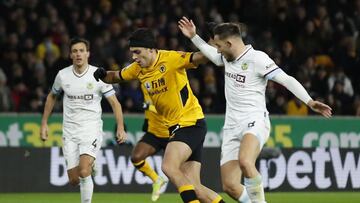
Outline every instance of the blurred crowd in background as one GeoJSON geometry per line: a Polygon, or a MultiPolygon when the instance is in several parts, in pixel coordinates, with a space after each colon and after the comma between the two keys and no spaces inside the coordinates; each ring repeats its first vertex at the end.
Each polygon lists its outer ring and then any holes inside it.
{"type": "MultiPolygon", "coordinates": [[[[323,101],[331,106],[335,115],[353,115],[360,116],[360,39],[359,35],[360,21],[360,0],[254,0],[250,1],[240,0],[73,0],[1,0],[0,8],[0,112],[41,112],[47,95],[58,71],[70,64],[68,41],[75,36],[84,37],[91,42],[90,64],[103,67],[110,70],[118,70],[131,63],[131,56],[128,50],[128,37],[137,27],[147,27],[153,29],[157,37],[157,48],[162,49],[192,51],[196,50],[188,39],[183,36],[177,26],[177,22],[183,15],[193,19],[201,36],[208,37],[206,22],[242,22],[242,33],[245,43],[265,52],[285,71],[299,80],[315,99],[323,101]]],[[[224,113],[225,109],[223,68],[217,67],[210,63],[188,72],[191,87],[198,98],[205,113],[224,113]]],[[[284,115],[307,115],[313,113],[289,92],[278,84],[269,81],[267,89],[267,106],[270,113],[284,115]]],[[[142,95],[138,81],[133,81],[114,86],[123,108],[124,112],[142,112],[142,95]]],[[[60,101],[55,111],[61,111],[60,101]]],[[[109,106],[103,106],[105,112],[110,110],[109,106]]]]}

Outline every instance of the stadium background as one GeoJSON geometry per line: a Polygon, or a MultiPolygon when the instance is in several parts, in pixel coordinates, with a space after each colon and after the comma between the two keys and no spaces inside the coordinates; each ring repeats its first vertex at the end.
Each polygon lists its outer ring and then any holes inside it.
{"type": "MultiPolygon", "coordinates": [[[[19,192],[34,192],[34,202],[48,202],[50,198],[56,200],[58,195],[49,196],[38,192],[78,191],[66,185],[63,173],[61,154],[56,153],[60,146],[61,130],[61,114],[54,115],[50,123],[52,140],[43,144],[39,139],[40,115],[47,94],[58,70],[70,64],[68,42],[72,36],[82,36],[91,41],[91,64],[114,70],[120,69],[131,62],[126,39],[136,27],[151,27],[157,36],[158,49],[195,50],[191,43],[178,31],[177,22],[182,15],[193,19],[202,37],[207,37],[206,22],[221,22],[228,21],[244,23],[242,35],[245,41],[270,55],[281,68],[298,79],[310,93],[313,98],[324,101],[332,107],[335,118],[327,120],[316,116],[286,90],[273,82],[269,82],[267,90],[267,106],[272,117],[272,133],[268,146],[281,147],[283,154],[280,159],[259,160],[259,166],[264,174],[270,202],[358,202],[360,185],[360,160],[359,156],[360,132],[360,40],[359,36],[360,20],[360,0],[255,0],[251,1],[231,0],[157,0],[125,0],[119,1],[99,0],[49,0],[1,0],[0,8],[0,202],[32,202],[31,198],[19,192]],[[282,191],[313,191],[309,193],[279,193],[282,191]],[[320,191],[338,191],[335,193],[317,193],[320,191]],[[343,193],[344,189],[357,192],[343,193]],[[311,198],[300,198],[308,194],[311,198]],[[11,194],[14,199],[7,199],[11,194]],[[43,196],[48,200],[40,200],[43,196]]],[[[149,181],[131,169],[128,160],[130,146],[141,136],[142,110],[142,95],[137,81],[114,86],[122,104],[131,138],[127,145],[118,147],[112,143],[114,123],[111,115],[105,115],[105,137],[103,156],[106,185],[100,177],[95,182],[94,202],[102,202],[106,195],[96,192],[114,192],[109,197],[118,198],[117,193],[145,193],[143,197],[129,202],[147,202],[150,189],[149,181]]],[[[221,192],[218,170],[209,170],[217,167],[224,109],[223,81],[223,69],[208,64],[188,73],[193,91],[197,95],[211,125],[207,137],[203,181],[221,192]]],[[[161,165],[161,155],[150,158],[155,166],[161,165]]],[[[60,113],[62,108],[60,101],[54,111],[60,113]]],[[[111,110],[104,101],[103,107],[104,113],[111,110]]],[[[180,199],[170,200],[163,202],[178,202],[180,199]]],[[[167,191],[174,191],[170,184],[167,191]]],[[[66,203],[75,200],[59,200],[66,203]]]]}

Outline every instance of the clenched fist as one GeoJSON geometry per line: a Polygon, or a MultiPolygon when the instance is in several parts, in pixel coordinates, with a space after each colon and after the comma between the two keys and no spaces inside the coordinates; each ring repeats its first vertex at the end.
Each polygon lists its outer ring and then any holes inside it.
{"type": "Polygon", "coordinates": [[[106,77],[107,73],[107,71],[103,68],[98,68],[93,74],[94,77],[96,81],[99,81],[99,79],[101,80],[106,77]]]}

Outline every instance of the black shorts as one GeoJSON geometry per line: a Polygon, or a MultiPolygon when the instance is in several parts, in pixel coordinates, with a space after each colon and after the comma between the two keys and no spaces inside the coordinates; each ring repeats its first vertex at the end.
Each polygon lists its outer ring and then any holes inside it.
{"type": "Polygon", "coordinates": [[[206,123],[205,119],[199,119],[196,123],[195,125],[181,128],[177,128],[177,125],[170,127],[169,130],[173,135],[170,137],[169,142],[174,141],[178,141],[183,142],[188,145],[191,149],[192,150],[192,154],[190,156],[187,161],[197,161],[201,163],[201,159],[202,154],[203,144],[207,131],[206,123]]]}
{"type": "Polygon", "coordinates": [[[149,132],[145,132],[144,136],[143,136],[139,142],[143,142],[148,144],[154,147],[156,151],[157,152],[161,150],[165,150],[167,144],[169,140],[168,138],[162,138],[158,137],[153,134],[149,132]]]}

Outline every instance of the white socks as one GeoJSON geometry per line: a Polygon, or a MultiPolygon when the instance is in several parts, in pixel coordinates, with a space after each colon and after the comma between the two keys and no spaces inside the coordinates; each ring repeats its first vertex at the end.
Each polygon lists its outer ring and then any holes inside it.
{"type": "Polygon", "coordinates": [[[244,181],[246,188],[247,191],[252,203],[266,203],[265,199],[264,190],[262,182],[262,179],[260,175],[255,176],[257,177],[251,178],[244,178],[244,181]]]}
{"type": "Polygon", "coordinates": [[[240,198],[239,196],[238,202],[243,203],[251,203],[251,202],[245,187],[244,188],[243,193],[242,191],[240,198]]]}
{"type": "Polygon", "coordinates": [[[93,191],[94,186],[93,181],[90,174],[90,176],[83,178],[80,177],[80,187],[81,199],[81,203],[91,203],[93,191]]]}

